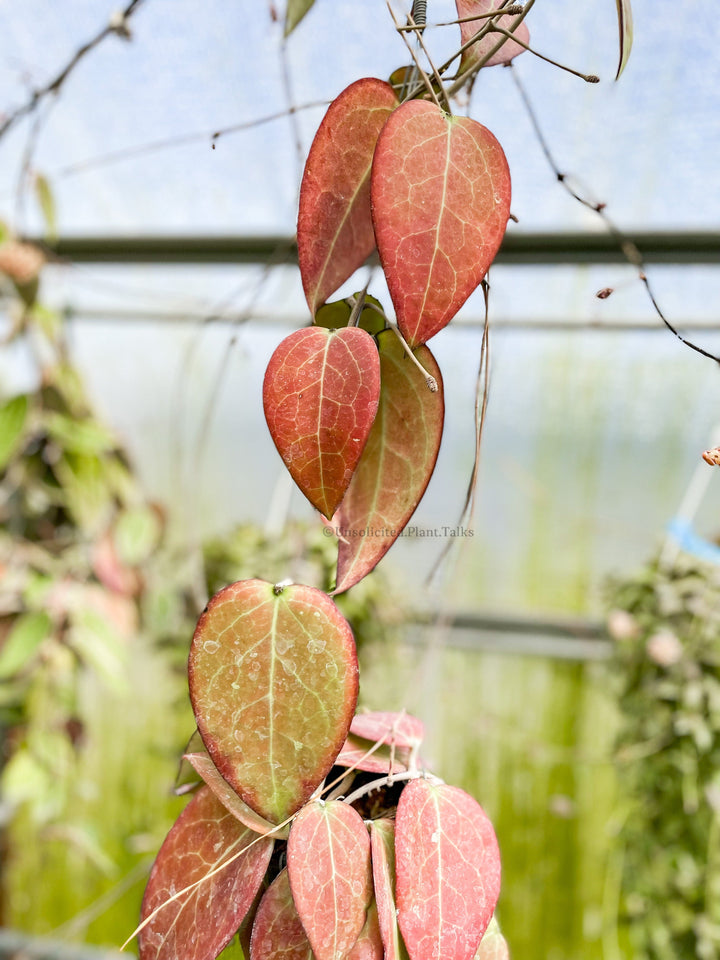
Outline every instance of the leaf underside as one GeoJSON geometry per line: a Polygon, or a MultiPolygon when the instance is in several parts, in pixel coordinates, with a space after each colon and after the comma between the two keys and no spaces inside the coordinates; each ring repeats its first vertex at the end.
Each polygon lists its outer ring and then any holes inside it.
{"type": "Polygon", "coordinates": [[[428,347],[419,347],[414,353],[426,370],[434,376],[438,384],[438,392],[432,393],[428,388],[423,375],[406,355],[399,340],[391,330],[378,335],[381,372],[381,393],[376,417],[362,456],[346,494],[337,511],[335,519],[339,533],[336,593],[344,592],[368,574],[385,555],[410,519],[422,497],[432,475],[440,446],[444,415],[442,376],[428,347]]]}
{"type": "Polygon", "coordinates": [[[397,872],[397,897],[399,926],[411,960],[472,960],[493,914],[500,888],[500,861],[496,838],[490,821],[474,799],[458,788],[419,779],[408,784],[402,792],[397,810],[395,841],[397,872]]]}
{"type": "Polygon", "coordinates": [[[619,32],[619,63],[615,80],[619,79],[625,68],[629,59],[633,42],[633,18],[632,13],[631,0],[616,0],[619,32]]]}
{"type": "Polygon", "coordinates": [[[375,749],[375,741],[363,739],[350,734],[335,761],[335,765],[384,775],[403,772],[408,769],[409,751],[400,749],[393,751],[387,744],[375,749]]]}
{"type": "Polygon", "coordinates": [[[264,411],[269,430],[280,455],[299,488],[315,508],[328,518],[332,517],[350,482],[364,448],[376,414],[380,391],[380,363],[376,346],[371,336],[359,328],[329,329],[313,327],[299,330],[284,339],[273,354],[266,371],[263,392],[264,411]]]}
{"type": "Polygon", "coordinates": [[[208,753],[186,753],[183,759],[188,761],[193,768],[222,804],[236,819],[255,832],[261,835],[266,835],[272,832],[274,828],[273,824],[261,817],[245,803],[219,773],[208,753]]]}
{"type": "Polygon", "coordinates": [[[373,879],[380,930],[385,952],[385,960],[407,960],[407,952],[401,938],[397,920],[395,885],[395,849],[394,845],[395,825],[393,820],[382,818],[371,822],[370,826],[373,879]]]}
{"type": "Polygon", "coordinates": [[[482,939],[474,960],[510,960],[510,955],[507,942],[501,932],[496,919],[493,917],[482,939]]]}
{"type": "Polygon", "coordinates": [[[351,629],[327,594],[300,584],[278,589],[263,580],[245,580],[231,585],[214,596],[199,621],[192,643],[188,667],[190,696],[200,734],[213,762],[224,779],[256,813],[272,823],[279,823],[301,808],[324,778],[347,736],[358,694],[358,673],[356,651],[351,629]]]}
{"type": "Polygon", "coordinates": [[[378,250],[401,331],[411,347],[425,342],[448,324],[485,275],[500,246],[509,216],[511,191],[509,170],[502,147],[488,129],[468,117],[450,117],[433,103],[417,100],[406,102],[391,114],[378,139],[371,179],[372,211],[378,250]]]}
{"type": "Polygon", "coordinates": [[[273,839],[259,837],[236,820],[220,803],[209,788],[203,787],[190,802],[171,829],[155,861],[144,896],[141,915],[144,920],[162,905],[158,913],[140,933],[138,938],[140,960],[174,960],[181,956],[186,960],[214,960],[233,937],[253,902],[269,863],[273,847],[273,839]],[[245,847],[247,851],[216,874],[176,900],[163,906],[174,893],[199,880],[245,847]]]}
{"type": "Polygon", "coordinates": [[[310,944],[299,917],[292,896],[287,869],[283,869],[265,893],[261,901],[254,921],[250,943],[250,960],[276,960],[280,957],[284,960],[314,960],[310,944]]]}
{"type": "Polygon", "coordinates": [[[377,138],[387,118],[399,102],[391,86],[377,78],[362,78],[345,89],[331,104],[315,136],[307,159],[300,190],[297,236],[298,258],[304,290],[311,314],[360,267],[375,247],[370,207],[370,172],[377,138]]]}
{"type": "MultiPolygon", "coordinates": [[[[462,52],[460,72],[464,72],[486,56],[498,43],[503,35],[496,32],[490,32],[462,52]]],[[[498,0],[456,0],[456,8],[459,19],[490,12],[502,5],[498,0]]],[[[504,44],[483,65],[487,67],[505,64],[526,51],[522,45],[506,37],[504,44]]],[[[512,29],[518,17],[513,15],[505,15],[497,19],[497,25],[507,31],[514,32],[517,39],[529,45],[529,31],[524,20],[520,22],[516,30],[512,29]]],[[[487,19],[482,19],[460,23],[462,46],[487,24],[487,19]]]]}
{"type": "Polygon", "coordinates": [[[356,942],[365,924],[367,911],[372,899],[372,882],[369,834],[362,819],[353,807],[341,801],[308,803],[292,823],[287,848],[287,863],[291,889],[297,910],[317,960],[335,960],[346,955],[356,942]]]}
{"type": "Polygon", "coordinates": [[[415,717],[404,712],[366,711],[357,714],[353,719],[350,729],[350,733],[368,740],[392,743],[397,747],[412,749],[418,746],[423,741],[425,732],[423,722],[415,717]]]}

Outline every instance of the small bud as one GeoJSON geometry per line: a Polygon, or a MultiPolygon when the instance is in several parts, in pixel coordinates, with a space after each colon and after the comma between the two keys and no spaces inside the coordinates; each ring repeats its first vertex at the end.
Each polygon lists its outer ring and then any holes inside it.
{"type": "Polygon", "coordinates": [[[602,300],[606,299],[612,295],[615,288],[607,287],[602,289],[595,294],[596,298],[602,300]]]}

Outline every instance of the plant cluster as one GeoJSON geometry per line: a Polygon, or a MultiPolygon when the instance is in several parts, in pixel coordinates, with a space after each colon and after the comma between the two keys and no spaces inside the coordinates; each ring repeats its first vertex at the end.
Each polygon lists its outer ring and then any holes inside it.
{"type": "Polygon", "coordinates": [[[609,629],[615,640],[615,660],[621,717],[615,757],[626,814],[621,831],[623,854],[622,894],[623,916],[629,927],[635,957],[651,960],[683,960],[697,957],[715,960],[720,954],[720,568],[683,555],[670,569],[655,562],[629,581],[614,585],[609,629]]]}

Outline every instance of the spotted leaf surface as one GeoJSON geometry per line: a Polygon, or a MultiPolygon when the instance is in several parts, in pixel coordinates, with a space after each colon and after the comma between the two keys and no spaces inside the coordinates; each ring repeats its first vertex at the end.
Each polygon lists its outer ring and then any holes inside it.
{"type": "Polygon", "coordinates": [[[209,788],[203,787],[184,810],[169,833],[159,852],[149,878],[142,906],[142,918],[147,919],[157,908],[163,907],[139,934],[139,960],[213,960],[231,940],[252,904],[268,866],[273,846],[273,839],[261,838],[236,820],[217,799],[209,788]],[[169,897],[205,876],[240,851],[240,856],[216,874],[176,900],[164,906],[169,897]]]}
{"type": "Polygon", "coordinates": [[[299,809],[325,777],[346,738],[357,700],[358,674],[355,646],[350,627],[327,595],[311,587],[296,585],[281,588],[261,580],[245,580],[228,586],[213,597],[199,621],[191,646],[188,671],[191,700],[201,737],[219,773],[254,811],[270,822],[277,824],[299,809]]]}
{"type": "Polygon", "coordinates": [[[434,394],[429,390],[422,374],[406,355],[398,339],[391,330],[378,335],[381,371],[381,395],[376,417],[362,457],[334,520],[339,537],[336,593],[346,591],[370,572],[388,551],[410,519],[423,495],[434,469],[441,442],[444,414],[442,378],[438,367],[428,347],[419,347],[415,353],[421,364],[437,379],[438,389],[434,394]]]}
{"type": "Polygon", "coordinates": [[[477,802],[461,789],[420,779],[410,782],[402,792],[397,811],[395,836],[398,920],[402,936],[411,960],[472,960],[491,919],[500,890],[500,858],[494,831],[489,820],[477,802]]]}
{"type": "Polygon", "coordinates": [[[254,921],[250,944],[250,960],[314,960],[310,944],[299,917],[293,900],[289,882],[287,869],[283,869],[265,893],[261,901],[254,921]]]}
{"type": "Polygon", "coordinates": [[[314,507],[327,517],[332,517],[349,484],[364,448],[376,414],[380,390],[380,362],[373,338],[363,330],[354,327],[337,330],[314,327],[296,331],[281,342],[269,362],[264,380],[263,399],[265,415],[272,438],[284,462],[298,486],[314,507]]]}
{"type": "Polygon", "coordinates": [[[301,185],[297,234],[298,256],[304,290],[312,314],[365,260],[375,247],[370,207],[370,176],[373,154],[381,128],[399,101],[389,84],[374,78],[363,78],[350,85],[331,104],[319,128],[309,152],[301,185]]]}
{"type": "Polygon", "coordinates": [[[407,960],[407,952],[401,938],[396,915],[395,872],[395,849],[394,845],[395,823],[389,819],[382,818],[371,822],[370,826],[373,879],[380,930],[385,952],[385,960],[407,960]]]}
{"type": "Polygon", "coordinates": [[[379,137],[371,177],[372,210],[378,249],[401,331],[412,347],[425,342],[443,328],[477,287],[492,262],[503,238],[509,215],[511,187],[507,161],[498,141],[484,126],[467,117],[451,117],[429,101],[407,101],[390,116],[379,137]]]}
{"type": "Polygon", "coordinates": [[[339,800],[325,803],[311,803],[302,809],[291,826],[287,849],[287,865],[294,902],[317,960],[335,960],[345,956],[355,944],[366,922],[366,916],[372,897],[372,882],[369,834],[362,819],[352,807],[339,800]]]}
{"type": "MultiPolygon", "coordinates": [[[[461,56],[461,73],[483,58],[503,39],[503,35],[497,32],[489,32],[465,50],[461,56]]],[[[502,5],[498,0],[456,0],[457,18],[462,19],[495,10],[502,5]]],[[[485,66],[493,66],[507,63],[524,52],[525,48],[512,39],[506,38],[502,46],[486,61],[485,66]]],[[[506,15],[500,17],[495,21],[498,27],[514,33],[517,38],[525,44],[529,44],[529,30],[524,20],[519,23],[514,32],[513,27],[518,19],[516,15],[506,15]]],[[[463,45],[467,42],[487,24],[487,19],[482,19],[461,23],[461,41],[463,45]]]]}
{"type": "MultiPolygon", "coordinates": [[[[184,757],[212,791],[225,808],[242,823],[260,835],[266,835],[273,831],[274,827],[270,822],[261,817],[244,802],[220,774],[208,754],[204,752],[187,754],[184,757]]],[[[275,837],[280,835],[276,832],[275,837]]]]}

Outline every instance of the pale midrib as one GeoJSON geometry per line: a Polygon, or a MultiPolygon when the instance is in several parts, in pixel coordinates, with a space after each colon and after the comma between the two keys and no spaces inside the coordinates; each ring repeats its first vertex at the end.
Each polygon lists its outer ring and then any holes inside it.
{"type": "Polygon", "coordinates": [[[275,637],[280,601],[274,603],[271,627],[270,662],[268,698],[269,714],[269,756],[270,774],[272,786],[272,795],[276,798],[277,788],[274,760],[274,683],[276,668],[275,637]]]}
{"type": "MultiPolygon", "coordinates": [[[[428,277],[418,318],[418,327],[422,319],[430,288],[435,262],[440,245],[439,242],[439,236],[445,208],[445,202],[449,177],[451,148],[451,129],[448,121],[445,122],[448,124],[447,135],[446,161],[443,179],[443,184],[439,215],[436,226],[434,248],[429,270],[428,277]]],[[[417,335],[417,326],[414,332],[417,335]]]]}
{"type": "Polygon", "coordinates": [[[320,484],[320,489],[323,495],[323,500],[326,500],[321,437],[321,428],[324,404],[324,389],[325,373],[328,360],[329,350],[333,335],[330,333],[327,338],[324,350],[320,380],[320,400],[318,407],[316,431],[318,455],[317,454],[320,484]]]}

